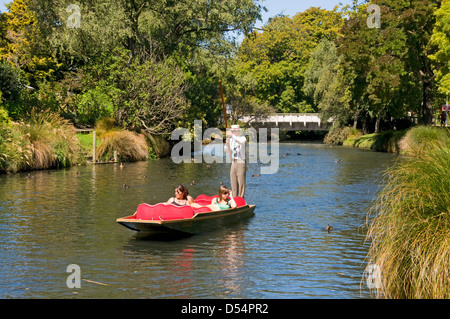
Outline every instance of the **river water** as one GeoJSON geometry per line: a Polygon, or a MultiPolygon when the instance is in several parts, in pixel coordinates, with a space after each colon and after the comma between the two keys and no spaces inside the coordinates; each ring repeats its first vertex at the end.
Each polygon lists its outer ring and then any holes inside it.
{"type": "Polygon", "coordinates": [[[140,202],[154,203],[164,201],[173,196],[174,186],[184,182],[194,197],[200,194],[215,194],[221,182],[229,186],[229,164],[184,163],[176,165],[170,158],[125,164],[123,168],[116,164],[79,166],[63,170],[40,171],[0,176],[0,298],[281,298],[373,298],[363,278],[368,244],[364,242],[363,226],[366,214],[379,187],[383,170],[396,159],[395,155],[341,147],[329,147],[321,143],[280,143],[279,171],[275,174],[252,177],[260,172],[258,164],[248,164],[246,201],[256,205],[255,216],[243,223],[212,232],[174,240],[149,240],[116,223],[116,218],[132,214],[140,202]],[[68,288],[67,281],[71,273],[67,268],[71,263],[80,266],[81,288],[68,288]],[[329,233],[325,230],[327,223],[335,228],[329,233]],[[123,183],[132,186],[124,190],[123,183]]]}

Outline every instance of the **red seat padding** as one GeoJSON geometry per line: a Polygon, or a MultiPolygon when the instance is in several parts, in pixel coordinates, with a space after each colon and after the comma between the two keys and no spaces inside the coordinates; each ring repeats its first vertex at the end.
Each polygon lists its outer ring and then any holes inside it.
{"type": "Polygon", "coordinates": [[[236,196],[235,198],[234,196],[235,203],[236,201],[236,206],[239,207],[247,205],[244,199],[245,198],[239,197],[241,196],[236,196]]]}
{"type": "MultiPolygon", "coordinates": [[[[218,197],[218,195],[209,196],[202,194],[198,196],[197,196],[194,202],[200,205],[207,205],[211,204],[212,199],[218,197]]],[[[242,197],[236,196],[234,199],[236,203],[237,207],[245,206],[246,204],[245,200],[242,197]]]]}
{"type": "Polygon", "coordinates": [[[212,204],[211,203],[212,199],[218,197],[218,195],[210,196],[202,194],[198,196],[197,196],[195,200],[193,201],[196,203],[203,206],[212,204]]]}
{"type": "Polygon", "coordinates": [[[198,208],[194,208],[194,212],[197,213],[202,213],[209,212],[212,210],[208,207],[202,207],[198,208]]]}
{"type": "Polygon", "coordinates": [[[160,203],[153,205],[142,203],[137,208],[136,215],[136,219],[147,220],[167,220],[182,219],[191,218],[195,215],[193,208],[190,206],[178,206],[170,204],[160,203]]]}

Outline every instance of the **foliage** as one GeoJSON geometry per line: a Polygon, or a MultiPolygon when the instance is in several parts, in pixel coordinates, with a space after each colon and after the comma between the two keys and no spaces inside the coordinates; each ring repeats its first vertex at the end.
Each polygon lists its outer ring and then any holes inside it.
{"type": "Polygon", "coordinates": [[[310,8],[304,12],[296,14],[293,18],[286,16],[279,16],[272,19],[264,28],[264,32],[260,33],[254,32],[244,40],[239,49],[237,67],[237,81],[240,85],[245,86],[247,92],[253,91],[253,95],[261,102],[268,101],[270,105],[275,106],[282,112],[298,112],[311,111],[312,101],[303,92],[304,73],[308,63],[310,54],[322,38],[333,40],[339,35],[339,31],[343,21],[336,8],[332,11],[316,8],[310,8]]]}
{"type": "Polygon", "coordinates": [[[391,130],[387,130],[379,133],[366,134],[361,136],[350,136],[343,142],[343,146],[355,147],[374,150],[375,151],[402,154],[403,152],[401,145],[401,142],[406,132],[405,130],[397,131],[391,130]]]}
{"type": "Polygon", "coordinates": [[[0,60],[6,60],[22,70],[24,74],[23,76],[25,81],[32,86],[36,87],[38,82],[56,79],[56,74],[61,66],[55,60],[50,53],[46,35],[40,27],[38,22],[36,13],[31,8],[33,2],[30,0],[15,0],[7,4],[8,12],[4,13],[4,24],[6,28],[6,33],[4,45],[0,47],[0,60]]]}
{"type": "Polygon", "coordinates": [[[1,95],[0,97],[1,101],[5,106],[10,113],[12,117],[16,115],[14,108],[12,106],[20,103],[21,94],[22,92],[23,86],[21,82],[19,71],[13,66],[7,62],[0,62],[0,90],[1,95]]]}
{"type": "Polygon", "coordinates": [[[324,38],[319,43],[311,55],[310,61],[305,72],[304,92],[313,99],[314,103],[321,114],[322,120],[327,120],[332,117],[336,125],[348,123],[350,112],[349,103],[343,102],[344,96],[342,82],[342,69],[338,68],[341,58],[337,54],[336,44],[328,39],[324,38]]]}
{"type": "Polygon", "coordinates": [[[139,58],[129,64],[127,51],[116,50],[111,54],[102,54],[102,62],[95,63],[84,68],[83,86],[84,90],[75,98],[74,106],[78,121],[92,125],[102,117],[114,117],[120,127],[131,129],[142,129],[152,133],[159,133],[169,130],[174,121],[182,114],[188,105],[184,95],[186,89],[184,76],[178,67],[169,59],[158,61],[154,55],[144,52],[139,53],[139,58]]]}
{"type": "Polygon", "coordinates": [[[449,30],[450,26],[450,1],[446,0],[443,0],[440,8],[435,11],[436,20],[431,39],[431,44],[437,47],[436,53],[430,55],[430,58],[440,64],[440,67],[435,70],[436,78],[436,82],[438,83],[440,91],[445,94],[450,94],[450,54],[449,50],[450,46],[450,34],[449,30]]]}
{"type": "Polygon", "coordinates": [[[72,126],[68,125],[67,121],[61,118],[58,114],[47,111],[38,111],[33,108],[25,122],[13,122],[0,125],[0,172],[16,172],[37,169],[41,169],[67,167],[80,162],[79,153],[79,144],[72,126]]]}
{"type": "Polygon", "coordinates": [[[450,225],[449,221],[450,207],[450,198],[448,190],[448,182],[450,178],[450,152],[448,147],[437,146],[428,148],[420,156],[401,161],[386,171],[386,185],[380,193],[368,219],[368,228],[367,238],[371,243],[368,257],[368,261],[379,266],[381,270],[381,288],[376,291],[378,297],[393,298],[432,298],[449,298],[450,294],[448,282],[450,267],[449,263],[450,257],[450,225]]]}
{"type": "Polygon", "coordinates": [[[450,148],[450,135],[448,130],[436,127],[418,126],[409,130],[404,137],[400,142],[400,147],[403,153],[416,156],[420,156],[430,150],[430,148],[437,148],[435,147],[444,148],[450,148]]]}
{"type": "Polygon", "coordinates": [[[5,124],[9,124],[10,120],[10,118],[8,112],[3,106],[1,100],[1,91],[0,93],[0,125],[5,124]]]}
{"type": "Polygon", "coordinates": [[[193,48],[200,46],[207,48],[212,47],[219,42],[222,49],[227,46],[225,34],[231,31],[236,31],[242,33],[248,33],[256,19],[260,19],[260,11],[264,8],[255,1],[250,0],[232,1],[216,1],[206,2],[202,0],[179,1],[163,0],[124,0],[120,1],[108,0],[100,2],[91,0],[83,0],[77,1],[81,18],[80,28],[71,28],[67,22],[74,16],[74,11],[66,10],[73,2],[69,0],[60,0],[56,5],[44,0],[36,0],[36,11],[43,15],[42,22],[55,28],[51,40],[52,46],[58,49],[58,55],[83,61],[119,47],[127,49],[132,57],[142,48],[149,49],[150,41],[158,44],[162,53],[168,55],[181,50],[189,51],[193,48]],[[61,21],[55,25],[53,21],[61,21]]]}
{"type": "Polygon", "coordinates": [[[378,120],[374,131],[378,131],[381,118],[388,117],[400,118],[409,110],[421,115],[421,120],[425,123],[431,123],[432,117],[432,102],[434,94],[432,82],[433,77],[432,66],[429,56],[432,51],[428,44],[434,22],[433,12],[439,5],[440,1],[425,0],[403,1],[395,2],[383,0],[375,0],[371,2],[381,8],[381,29],[367,27],[367,5],[358,6],[355,11],[351,13],[342,30],[343,37],[337,40],[338,54],[344,55],[341,64],[344,71],[344,78],[346,89],[346,99],[351,105],[355,113],[362,113],[378,120]]]}
{"type": "MultiPolygon", "coordinates": [[[[345,35],[337,41],[338,47],[338,53],[342,55],[341,66],[343,70],[343,77],[346,88],[345,98],[355,112],[363,112],[374,118],[381,120],[388,112],[395,113],[399,108],[402,104],[395,100],[402,92],[403,77],[408,74],[405,68],[406,36],[398,22],[393,20],[396,13],[391,6],[381,6],[381,14],[383,18],[383,23],[381,29],[367,28],[365,10],[367,6],[365,5],[358,8],[346,22],[341,33],[345,35]]],[[[375,128],[376,133],[379,128],[375,128]]]]}
{"type": "Polygon", "coordinates": [[[323,142],[327,144],[342,145],[347,139],[352,138],[357,138],[361,136],[362,132],[356,129],[346,126],[348,127],[341,127],[337,125],[333,125],[331,129],[325,137],[323,142]]]}
{"type": "Polygon", "coordinates": [[[233,38],[227,36],[229,32],[248,33],[264,8],[255,0],[215,2],[206,3],[202,0],[190,0],[185,2],[136,0],[102,1],[82,0],[73,5],[72,1],[14,0],[9,7],[9,12],[0,16],[0,54],[15,64],[22,71],[24,82],[36,88],[35,92],[27,92],[26,102],[12,106],[12,115],[26,112],[25,104],[55,110],[78,125],[92,125],[102,116],[113,116],[126,127],[157,132],[167,130],[172,125],[187,125],[194,119],[203,119],[211,125],[216,124],[219,112],[218,87],[218,78],[225,72],[216,65],[217,61],[229,58],[235,48],[233,38]],[[171,104],[176,113],[154,119],[150,108],[171,104]],[[41,86],[54,87],[53,99],[42,100],[41,86]],[[138,88],[145,90],[152,87],[156,88],[146,96],[136,93],[138,88]],[[79,27],[71,27],[74,18],[81,18],[79,27]],[[142,104],[146,105],[142,114],[136,111],[142,104]],[[152,58],[145,57],[141,52],[152,52],[152,58]],[[193,112],[181,112],[191,104],[193,112]],[[105,66],[108,60],[113,63],[111,69],[105,66]],[[99,77],[90,76],[98,71],[102,72],[99,77]],[[143,79],[155,79],[159,84],[143,79]],[[138,72],[139,76],[132,76],[132,72],[138,72]],[[135,82],[127,84],[125,78],[135,82]],[[172,90],[179,87],[178,94],[172,90]],[[191,85],[188,89],[186,80],[191,85]],[[186,98],[193,102],[186,102],[186,98]]]}

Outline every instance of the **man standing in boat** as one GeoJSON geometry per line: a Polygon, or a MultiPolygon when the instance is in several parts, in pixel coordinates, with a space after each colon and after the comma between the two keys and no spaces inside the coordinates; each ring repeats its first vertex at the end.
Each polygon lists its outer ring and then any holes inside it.
{"type": "Polygon", "coordinates": [[[241,128],[237,125],[231,125],[231,130],[227,130],[226,135],[227,135],[226,146],[226,152],[229,153],[231,152],[231,159],[230,180],[232,189],[232,193],[234,197],[239,196],[243,198],[245,193],[246,173],[246,163],[245,159],[246,155],[246,147],[245,149],[246,137],[241,134],[241,128]]]}

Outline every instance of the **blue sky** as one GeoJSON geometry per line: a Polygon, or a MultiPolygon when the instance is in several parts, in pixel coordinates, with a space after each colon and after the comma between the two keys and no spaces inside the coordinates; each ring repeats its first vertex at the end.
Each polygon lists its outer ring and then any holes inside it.
{"type": "MultiPolygon", "coordinates": [[[[281,13],[286,15],[293,16],[298,12],[302,12],[309,8],[313,6],[320,7],[331,10],[335,5],[339,5],[339,2],[345,4],[343,5],[352,3],[352,0],[286,0],[266,0],[261,2],[268,10],[268,12],[263,13],[263,24],[266,23],[269,18],[281,13]]],[[[13,1],[11,0],[0,0],[0,11],[2,12],[6,11],[5,4],[13,1]]],[[[76,3],[76,0],[73,1],[76,3]]]]}

